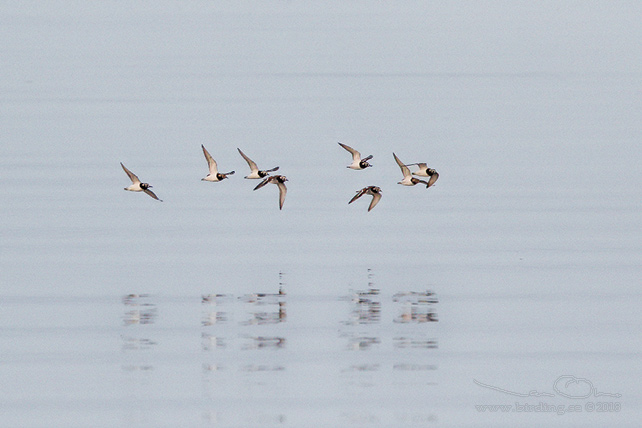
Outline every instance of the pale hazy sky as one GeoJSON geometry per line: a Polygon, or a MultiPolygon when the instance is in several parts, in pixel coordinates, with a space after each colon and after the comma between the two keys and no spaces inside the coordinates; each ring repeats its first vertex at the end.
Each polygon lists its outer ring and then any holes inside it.
{"type": "Polygon", "coordinates": [[[373,2],[369,1],[313,3],[290,1],[246,2],[85,2],[46,2],[4,2],[0,7],[0,34],[5,65],[0,73],[4,81],[40,71],[47,72],[47,66],[75,68],[87,63],[98,63],[107,67],[132,57],[151,58],[162,66],[164,60],[190,57],[190,61],[172,66],[190,70],[190,64],[221,72],[322,72],[359,73],[414,72],[419,73],[642,72],[642,3],[633,1],[547,1],[373,2]],[[65,59],[65,64],[57,64],[56,59],[65,59]]]}

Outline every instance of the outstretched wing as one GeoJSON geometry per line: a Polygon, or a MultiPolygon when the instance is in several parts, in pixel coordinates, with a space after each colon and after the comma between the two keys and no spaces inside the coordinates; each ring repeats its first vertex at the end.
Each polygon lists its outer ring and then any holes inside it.
{"type": "Polygon", "coordinates": [[[380,200],[382,196],[380,193],[373,193],[373,198],[369,206],[368,211],[372,210],[377,204],[380,200]]]}
{"type": "Polygon", "coordinates": [[[285,199],[287,193],[287,189],[284,183],[278,182],[277,183],[279,190],[279,205],[280,209],[282,209],[285,199]]]}
{"type": "Polygon", "coordinates": [[[151,197],[162,202],[155,194],[155,193],[147,188],[142,190],[151,197]]]}
{"type": "Polygon", "coordinates": [[[404,164],[403,164],[397,156],[393,153],[394,158],[401,170],[404,177],[404,178],[411,175],[409,168],[404,164]]]}
{"type": "Polygon", "coordinates": [[[364,195],[367,189],[368,188],[364,188],[356,192],[356,195],[347,203],[350,204],[364,195]]]}
{"type": "Polygon", "coordinates": [[[253,190],[255,190],[259,189],[269,183],[273,178],[274,177],[267,177],[256,186],[253,190]]]}
{"type": "Polygon", "coordinates": [[[207,160],[210,173],[210,175],[215,175],[218,173],[217,164],[210,154],[202,144],[202,146],[203,152],[206,159],[207,160]]]}
{"type": "Polygon", "coordinates": [[[271,169],[265,170],[263,171],[267,172],[273,172],[278,170],[279,168],[278,166],[271,169]]]}
{"type": "Polygon", "coordinates": [[[237,149],[243,158],[245,159],[249,166],[252,172],[257,171],[258,171],[258,169],[257,164],[248,157],[238,148],[237,149]]]}
{"type": "Polygon", "coordinates": [[[422,183],[426,185],[426,189],[427,188],[430,186],[429,183],[423,180],[419,179],[413,177],[411,180],[412,183],[415,184],[422,183]]]}
{"type": "Polygon", "coordinates": [[[339,142],[338,144],[346,150],[350,152],[351,153],[353,157],[353,161],[359,161],[361,160],[361,156],[359,152],[352,148],[351,147],[339,142]]]}
{"type": "Polygon", "coordinates": [[[140,184],[141,182],[138,177],[124,166],[122,162],[121,161],[121,166],[128,176],[134,185],[135,184],[140,184]]]}
{"type": "Polygon", "coordinates": [[[434,171],[431,176],[428,183],[428,187],[430,187],[435,184],[435,183],[439,177],[439,175],[436,171],[432,170],[434,171]]]}

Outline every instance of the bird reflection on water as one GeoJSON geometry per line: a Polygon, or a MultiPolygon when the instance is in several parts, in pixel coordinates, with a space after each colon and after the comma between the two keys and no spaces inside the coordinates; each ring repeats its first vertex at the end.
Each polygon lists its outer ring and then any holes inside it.
{"type": "Polygon", "coordinates": [[[364,290],[360,290],[352,291],[349,298],[353,305],[349,319],[343,323],[347,325],[368,324],[375,324],[380,322],[381,318],[381,309],[380,290],[374,287],[373,278],[373,273],[368,268],[368,288],[364,290]]]}
{"type": "Polygon", "coordinates": [[[147,350],[151,349],[153,346],[158,345],[156,341],[146,338],[141,338],[126,336],[120,336],[123,342],[122,349],[125,351],[130,351],[137,350],[135,351],[147,350]]]}
{"type": "Polygon", "coordinates": [[[201,323],[202,326],[210,326],[227,322],[228,320],[228,313],[224,310],[219,310],[225,302],[229,301],[233,297],[223,294],[209,294],[207,295],[202,295],[201,302],[204,308],[203,317],[201,323]]]}
{"type": "Polygon", "coordinates": [[[438,303],[438,299],[432,291],[426,291],[424,292],[410,292],[398,293],[393,296],[393,302],[401,304],[400,313],[393,321],[397,323],[411,323],[438,322],[437,315],[434,305],[438,303]]]}
{"type": "Polygon", "coordinates": [[[350,350],[368,350],[374,345],[380,344],[381,342],[380,338],[376,337],[358,336],[353,336],[349,336],[347,348],[350,350]]]}
{"type": "MultiPolygon", "coordinates": [[[[199,370],[204,403],[215,403],[224,398],[223,391],[233,386],[258,391],[287,393],[289,385],[296,383],[303,367],[306,376],[311,366],[301,365],[299,355],[310,351],[307,347],[321,346],[325,353],[324,376],[346,390],[355,392],[378,389],[430,387],[435,384],[432,374],[438,367],[430,361],[431,352],[439,347],[432,324],[438,322],[437,311],[439,301],[435,293],[428,290],[412,290],[390,293],[388,284],[377,284],[374,271],[368,268],[362,287],[349,288],[344,295],[312,299],[296,296],[293,301],[286,291],[282,271],[276,284],[266,283],[266,289],[251,293],[239,294],[215,292],[194,298],[160,298],[146,294],[126,294],[121,300],[124,308],[121,342],[125,357],[122,367],[130,388],[143,388],[159,376],[154,369],[158,354],[158,342],[162,340],[164,349],[170,342],[163,334],[174,325],[166,316],[179,316],[173,322],[181,323],[192,319],[189,313],[180,314],[176,308],[193,308],[201,313],[200,323],[182,328],[195,329],[200,336],[199,370]],[[314,333],[310,336],[300,333],[299,321],[306,323],[314,320],[314,333]],[[318,314],[332,314],[319,318],[299,318],[305,311],[305,307],[318,314]],[[288,317],[288,309],[296,309],[296,327],[288,317]],[[157,327],[159,311],[168,326],[157,327]]],[[[215,411],[213,405],[203,409],[209,420],[238,420],[222,411],[215,411]]],[[[289,416],[276,409],[276,413],[285,418],[289,416]]]]}
{"type": "Polygon", "coordinates": [[[158,345],[158,341],[149,337],[151,333],[149,329],[157,321],[157,305],[154,297],[148,294],[132,294],[123,295],[121,301],[124,307],[124,313],[122,318],[124,330],[120,336],[121,342],[121,350],[123,353],[123,361],[121,365],[121,369],[123,373],[127,373],[129,377],[152,372],[154,368],[151,357],[152,353],[158,345]]]}
{"type": "Polygon", "coordinates": [[[156,304],[152,302],[152,297],[148,294],[130,294],[123,296],[122,301],[127,309],[123,317],[123,324],[128,325],[139,324],[143,325],[148,324],[154,324],[157,314],[156,304]]]}
{"type": "Polygon", "coordinates": [[[240,371],[245,372],[275,372],[284,371],[285,367],[281,365],[269,365],[263,364],[261,365],[251,364],[240,367],[240,371]]]}
{"type": "Polygon", "coordinates": [[[436,384],[428,374],[436,369],[437,365],[425,363],[430,351],[438,348],[438,342],[434,335],[434,330],[425,323],[438,321],[437,314],[438,298],[434,292],[409,290],[386,296],[385,291],[390,287],[376,285],[374,272],[368,268],[366,286],[362,289],[353,290],[341,300],[348,302],[350,306],[349,317],[341,323],[339,338],[347,341],[343,349],[353,354],[341,359],[350,362],[341,369],[343,385],[347,390],[352,390],[356,393],[365,389],[388,388],[395,386],[406,388],[428,387],[436,384]]]}
{"type": "Polygon", "coordinates": [[[374,274],[371,269],[367,269],[367,288],[363,290],[352,290],[347,299],[353,304],[349,319],[343,323],[347,325],[370,324],[376,324],[380,322],[381,318],[381,306],[380,289],[374,287],[374,274]]]}
{"type": "Polygon", "coordinates": [[[251,313],[251,318],[243,322],[243,325],[258,325],[275,324],[285,322],[287,318],[286,306],[286,302],[277,302],[277,310],[273,311],[259,311],[251,313]]]}
{"type": "Polygon", "coordinates": [[[267,337],[260,336],[256,337],[250,337],[246,338],[246,342],[241,349],[246,350],[275,349],[283,349],[286,344],[286,339],[283,337],[267,337]]]}
{"type": "Polygon", "coordinates": [[[216,349],[221,349],[226,347],[226,342],[224,338],[220,337],[204,332],[201,333],[202,342],[201,340],[202,346],[202,351],[210,351],[216,349]]]}
{"type": "Polygon", "coordinates": [[[400,349],[437,349],[437,340],[431,338],[403,337],[394,337],[393,340],[393,347],[400,349]]]}
{"type": "Polygon", "coordinates": [[[242,296],[238,299],[251,306],[246,311],[250,316],[250,318],[240,323],[243,325],[257,325],[276,324],[285,322],[287,318],[286,305],[286,293],[283,286],[279,286],[278,293],[255,293],[242,296]],[[259,308],[262,310],[257,310],[259,308]]]}

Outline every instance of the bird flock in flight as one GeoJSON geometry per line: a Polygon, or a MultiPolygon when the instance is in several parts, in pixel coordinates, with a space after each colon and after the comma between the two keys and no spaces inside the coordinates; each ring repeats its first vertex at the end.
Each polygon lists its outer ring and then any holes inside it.
{"type": "MultiPolygon", "coordinates": [[[[413,186],[420,183],[425,184],[427,188],[433,186],[439,177],[436,170],[428,167],[426,163],[418,163],[404,164],[393,152],[393,156],[403,175],[403,180],[397,183],[406,186],[413,186]],[[417,166],[418,170],[411,173],[409,166],[417,166]],[[428,177],[428,182],[412,176],[428,177]]],[[[279,208],[282,209],[287,192],[285,182],[289,180],[283,175],[268,175],[278,170],[278,166],[265,170],[260,170],[255,162],[245,155],[240,149],[236,149],[248,164],[251,172],[244,179],[263,179],[253,190],[257,190],[270,183],[277,184],[279,191],[279,208]]],[[[233,175],[235,171],[224,173],[219,172],[217,164],[205,147],[201,145],[205,157],[208,163],[209,173],[201,181],[219,182],[233,175]]],[[[151,185],[143,182],[121,162],[121,166],[133,184],[123,189],[128,191],[143,192],[155,199],[162,202],[151,189],[151,185]]],[[[373,158],[372,154],[362,159],[360,152],[347,145],[339,142],[339,145],[352,154],[353,161],[347,168],[358,170],[363,170],[372,166],[368,161],[373,158]]],[[[364,195],[368,195],[373,197],[369,206],[368,211],[372,210],[382,198],[382,189],[377,186],[368,186],[357,191],[355,196],[347,203],[350,204],[364,195]]]]}

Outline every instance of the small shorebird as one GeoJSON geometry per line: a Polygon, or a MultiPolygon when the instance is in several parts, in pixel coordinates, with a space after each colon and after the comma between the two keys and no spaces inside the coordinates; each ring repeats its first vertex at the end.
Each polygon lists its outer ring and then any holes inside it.
{"type": "Polygon", "coordinates": [[[151,197],[162,202],[154,193],[149,189],[153,187],[147,183],[142,183],[137,176],[125,167],[121,161],[121,166],[128,176],[133,183],[128,187],[124,188],[124,190],[136,192],[140,192],[143,191],[151,197]]]}
{"type": "Polygon", "coordinates": [[[279,205],[280,209],[282,209],[286,195],[287,189],[284,183],[289,180],[285,176],[281,175],[271,176],[266,178],[252,190],[256,190],[264,186],[269,183],[273,183],[277,185],[279,189],[279,205]]]}
{"type": "Polygon", "coordinates": [[[279,168],[278,166],[268,170],[259,170],[256,163],[248,157],[238,148],[237,149],[241,155],[246,161],[251,169],[251,173],[243,178],[250,179],[260,179],[266,177],[271,172],[277,171],[279,168]]]}
{"type": "Polygon", "coordinates": [[[353,161],[351,165],[346,167],[356,170],[362,170],[368,167],[373,167],[367,161],[371,159],[374,156],[370,155],[362,159],[361,158],[361,154],[357,151],[349,146],[339,142],[338,144],[346,150],[351,153],[353,157],[353,161]]]}
{"type": "Polygon", "coordinates": [[[209,169],[209,174],[204,178],[202,178],[202,181],[218,182],[229,177],[226,176],[236,173],[233,171],[226,173],[219,173],[217,168],[217,164],[210,154],[203,145],[201,145],[203,150],[204,155],[208,163],[209,169]]]}
{"type": "Polygon", "coordinates": [[[380,200],[382,196],[382,192],[380,188],[376,186],[369,186],[357,191],[356,195],[348,202],[349,204],[353,202],[365,194],[373,196],[373,198],[368,208],[368,212],[374,208],[380,200]]]}
{"type": "Polygon", "coordinates": [[[412,177],[411,173],[408,167],[400,161],[400,159],[393,153],[394,158],[400,168],[402,172],[404,177],[402,181],[397,183],[407,186],[413,186],[419,183],[426,184],[427,189],[430,185],[428,182],[412,177]]]}
{"type": "Polygon", "coordinates": [[[418,171],[412,173],[413,175],[425,177],[430,177],[428,183],[428,187],[432,187],[439,177],[439,175],[435,169],[429,168],[426,163],[413,163],[411,164],[406,164],[406,166],[410,166],[415,165],[419,167],[418,171]]]}

